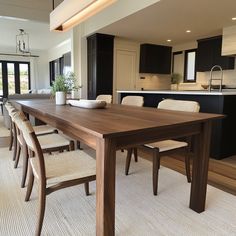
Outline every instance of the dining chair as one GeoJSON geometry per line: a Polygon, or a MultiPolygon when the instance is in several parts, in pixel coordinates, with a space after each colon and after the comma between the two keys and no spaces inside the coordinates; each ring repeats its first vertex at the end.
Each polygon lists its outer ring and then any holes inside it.
{"type": "MultiPolygon", "coordinates": [[[[158,177],[160,165],[160,160],[161,156],[167,155],[177,151],[185,151],[185,169],[188,182],[191,182],[190,160],[190,156],[191,142],[192,136],[186,137],[186,141],[170,140],[165,140],[157,142],[146,144],[139,147],[152,155],[153,160],[152,164],[153,166],[152,170],[153,182],[153,194],[157,196],[158,182],[158,177]]],[[[165,99],[158,104],[158,109],[189,112],[199,112],[200,108],[199,103],[194,101],[189,101],[169,99],[165,99]]],[[[126,163],[125,170],[125,174],[128,175],[130,166],[131,158],[133,151],[137,152],[137,147],[133,148],[130,148],[127,153],[126,163]]]]}
{"type": "Polygon", "coordinates": [[[74,151],[61,153],[57,153],[49,157],[45,158],[39,141],[36,135],[32,126],[28,120],[21,120],[19,127],[22,133],[28,149],[30,155],[29,158],[29,178],[25,200],[25,201],[29,201],[33,187],[34,179],[36,179],[38,183],[39,200],[38,221],[37,219],[36,235],[39,236],[41,233],[45,212],[46,200],[46,196],[58,190],[69,187],[81,184],[84,184],[85,190],[86,195],[89,195],[89,182],[96,180],[96,160],[91,157],[82,151],[78,150],[74,151]]]}
{"type": "MultiPolygon", "coordinates": [[[[7,111],[9,115],[10,129],[10,138],[9,147],[9,151],[11,151],[13,146],[16,146],[16,143],[13,143],[17,141],[15,140],[14,139],[14,132],[13,128],[12,119],[10,115],[12,111],[16,110],[10,103],[6,102],[5,105],[4,105],[7,110],[7,111]]],[[[13,156],[13,160],[15,160],[14,157],[15,159],[16,149],[14,149],[13,156]]]]}
{"type": "Polygon", "coordinates": [[[142,107],[144,103],[144,98],[141,96],[126,96],[125,98],[124,96],[121,102],[122,105],[128,105],[142,107]]]}
{"type": "Polygon", "coordinates": [[[96,100],[99,100],[106,101],[106,103],[111,104],[112,102],[112,95],[102,94],[100,96],[99,94],[96,98],[96,100]]]}
{"type": "MultiPolygon", "coordinates": [[[[16,111],[17,111],[13,105],[11,103],[7,102],[4,105],[7,110],[9,115],[10,125],[10,137],[9,150],[12,150],[12,147],[15,145],[17,140],[14,137],[15,132],[15,128],[12,122],[11,112],[16,111]]],[[[51,126],[46,124],[47,125],[34,126],[34,128],[36,135],[43,135],[52,133],[56,133],[59,132],[55,128],[51,126]]],[[[14,150],[13,155],[13,160],[15,160],[16,156],[16,150],[14,150]]]]}
{"type": "MultiPolygon", "coordinates": [[[[19,162],[21,151],[22,150],[23,162],[22,175],[21,185],[22,189],[25,185],[26,177],[27,177],[28,165],[28,155],[25,142],[19,128],[21,124],[22,120],[27,120],[27,119],[23,113],[19,111],[15,112],[13,112],[12,117],[13,124],[15,131],[17,141],[16,144],[16,156],[15,161],[14,168],[17,168],[19,162]]],[[[57,151],[62,152],[65,150],[69,151],[74,150],[74,142],[65,138],[59,134],[57,133],[50,133],[52,134],[39,135],[37,136],[42,149],[44,153],[49,153],[56,152],[57,151]]]]}
{"type": "MultiPolygon", "coordinates": [[[[144,103],[144,97],[142,96],[126,96],[125,98],[124,96],[121,102],[122,105],[126,105],[142,107],[144,103]]],[[[137,149],[135,148],[133,149],[127,149],[127,152],[128,156],[132,156],[132,151],[134,154],[134,159],[136,163],[138,160],[137,149]]],[[[124,150],[122,149],[121,151],[123,152],[124,150]]]]}
{"type": "Polygon", "coordinates": [[[0,95],[0,100],[1,112],[3,116],[3,97],[4,96],[0,95]]]}

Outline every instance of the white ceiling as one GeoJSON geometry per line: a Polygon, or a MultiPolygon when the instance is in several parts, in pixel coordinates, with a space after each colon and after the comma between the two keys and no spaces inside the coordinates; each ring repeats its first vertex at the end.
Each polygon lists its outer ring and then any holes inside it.
{"type": "Polygon", "coordinates": [[[19,29],[21,28],[25,30],[29,35],[30,45],[30,49],[33,50],[45,50],[51,48],[65,40],[69,38],[70,36],[70,31],[66,32],[67,33],[54,32],[50,32],[48,23],[37,22],[33,21],[20,21],[12,19],[13,20],[0,18],[0,47],[3,48],[14,48],[16,44],[16,35],[19,34],[19,29]]]}
{"type": "MultiPolygon", "coordinates": [[[[222,34],[222,28],[236,23],[231,20],[232,17],[236,17],[236,0],[161,0],[161,1],[136,13],[114,23],[100,30],[99,32],[118,36],[141,42],[146,42],[167,45],[176,45],[206,37],[222,34]],[[189,35],[185,31],[189,29],[192,31],[189,35]],[[171,43],[166,42],[167,39],[172,39],[171,43]]],[[[24,29],[30,36],[30,46],[31,50],[43,50],[51,48],[70,37],[70,32],[62,33],[49,31],[49,25],[44,18],[46,13],[48,17],[52,7],[52,0],[0,0],[0,16],[4,15],[31,19],[28,21],[19,21],[0,18],[0,48],[15,48],[15,35],[18,34],[20,28],[24,29]],[[40,22],[33,21],[37,11],[38,17],[42,16],[40,22]]],[[[62,0],[55,0],[56,5],[62,0]]]]}
{"type": "Polygon", "coordinates": [[[236,24],[236,21],[232,21],[231,18],[236,16],[236,0],[161,0],[161,1],[136,13],[131,15],[100,30],[99,32],[109,34],[131,39],[136,41],[153,43],[167,45],[176,45],[211,36],[222,34],[222,28],[228,26],[236,24]],[[171,43],[166,42],[167,39],[172,39],[171,43]],[[191,30],[192,32],[188,34],[184,31],[191,30]]]}
{"type": "MultiPolygon", "coordinates": [[[[45,22],[49,22],[49,15],[53,8],[53,0],[0,0],[0,16],[10,16],[20,18],[28,19],[36,21],[45,22]]],[[[54,0],[54,7],[56,7],[63,0],[54,0]]]]}

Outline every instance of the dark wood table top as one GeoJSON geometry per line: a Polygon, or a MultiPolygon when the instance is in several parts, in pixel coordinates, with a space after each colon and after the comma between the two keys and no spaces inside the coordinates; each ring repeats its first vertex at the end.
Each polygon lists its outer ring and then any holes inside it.
{"type": "Polygon", "coordinates": [[[61,130],[68,135],[82,141],[96,150],[96,235],[101,236],[111,236],[115,235],[115,202],[116,150],[126,147],[132,147],[137,145],[170,138],[180,137],[193,135],[195,140],[194,144],[195,156],[193,160],[191,190],[189,207],[199,213],[204,211],[205,209],[209,155],[210,140],[212,120],[223,118],[223,115],[200,113],[195,113],[163,110],[153,108],[118,105],[108,105],[106,109],[84,109],[67,105],[63,106],[56,106],[54,100],[43,100],[17,101],[16,106],[18,106],[25,112],[61,130]]]}
{"type": "Polygon", "coordinates": [[[24,100],[18,101],[16,102],[23,106],[25,111],[28,109],[44,116],[46,115],[54,117],[58,120],[70,122],[69,123],[73,126],[82,130],[90,134],[101,138],[110,137],[117,137],[133,133],[139,131],[150,129],[158,131],[164,127],[170,126],[172,127],[185,124],[193,124],[209,120],[223,118],[223,115],[203,113],[197,113],[173,111],[144,107],[138,107],[115,104],[108,105],[105,109],[86,109],[77,107],[73,107],[69,105],[60,106],[56,106],[54,100],[35,100],[24,100]]]}

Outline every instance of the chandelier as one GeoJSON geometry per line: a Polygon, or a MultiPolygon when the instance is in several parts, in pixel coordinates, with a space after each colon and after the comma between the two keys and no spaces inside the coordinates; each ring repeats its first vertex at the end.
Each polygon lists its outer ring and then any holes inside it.
{"type": "Polygon", "coordinates": [[[29,34],[24,31],[24,29],[19,29],[20,33],[17,35],[16,36],[16,53],[25,54],[29,54],[30,56],[29,41],[29,34]]]}

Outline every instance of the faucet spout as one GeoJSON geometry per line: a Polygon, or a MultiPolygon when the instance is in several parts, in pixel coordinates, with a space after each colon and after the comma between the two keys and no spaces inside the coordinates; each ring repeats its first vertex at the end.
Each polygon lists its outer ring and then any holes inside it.
{"type": "Polygon", "coordinates": [[[209,92],[211,92],[212,86],[212,80],[218,80],[220,81],[220,85],[219,89],[220,93],[222,91],[223,75],[223,71],[222,67],[218,65],[214,65],[211,69],[210,73],[209,86],[209,92]],[[221,74],[219,78],[213,78],[213,71],[216,71],[217,68],[220,72],[221,70],[221,74]]]}

